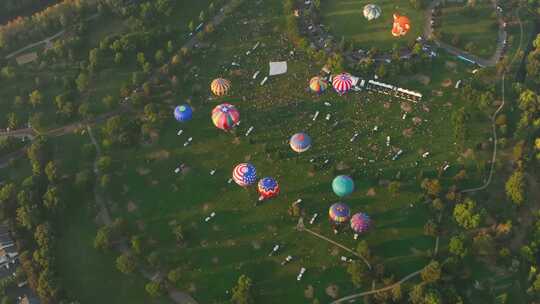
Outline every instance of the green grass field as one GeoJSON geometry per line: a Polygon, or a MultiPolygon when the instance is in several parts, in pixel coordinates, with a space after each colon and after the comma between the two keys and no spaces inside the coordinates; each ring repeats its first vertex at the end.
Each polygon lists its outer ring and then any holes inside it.
{"type": "Polygon", "coordinates": [[[473,43],[468,51],[475,55],[485,58],[491,57],[495,51],[497,43],[498,23],[495,15],[495,11],[490,1],[478,1],[476,7],[472,8],[459,4],[452,5],[450,4],[442,8],[441,26],[439,30],[442,34],[442,40],[459,48],[466,49],[467,44],[473,43]]]}
{"type": "Polygon", "coordinates": [[[384,51],[389,51],[396,45],[403,48],[416,39],[422,33],[424,24],[424,11],[414,8],[405,0],[386,0],[364,1],[342,0],[333,0],[331,1],[321,1],[321,7],[320,11],[322,18],[322,23],[330,27],[331,34],[339,40],[343,37],[347,40],[353,42],[356,48],[360,48],[366,50],[373,48],[377,48],[384,51]],[[409,17],[411,22],[411,29],[407,35],[397,38],[391,35],[394,12],[409,17]],[[375,4],[381,7],[382,12],[380,17],[371,21],[364,18],[363,13],[363,7],[370,3],[375,4]]]}
{"type": "MultiPolygon", "coordinates": [[[[336,173],[353,174],[357,185],[356,193],[345,200],[355,212],[362,211],[369,213],[375,221],[374,229],[360,239],[366,239],[387,270],[399,277],[421,268],[428,260],[426,252],[434,247],[434,238],[423,236],[423,226],[429,216],[428,208],[419,201],[419,174],[432,177],[445,160],[458,166],[447,112],[466,103],[456,99],[452,88],[441,88],[441,73],[446,73],[444,61],[437,62],[433,72],[426,72],[433,82],[426,88],[411,80],[410,87],[419,88],[428,96],[422,104],[415,104],[407,120],[402,120],[398,101],[372,94],[350,94],[341,98],[331,91],[320,97],[305,93],[306,82],[315,72],[302,53],[288,59],[289,47],[272,38],[275,33],[265,25],[280,8],[279,4],[264,3],[254,7],[246,4],[222,25],[224,31],[212,36],[212,43],[220,47],[204,50],[191,61],[199,70],[197,78],[192,73],[184,83],[180,95],[174,97],[175,103],[182,103],[189,98],[194,109],[194,119],[186,124],[180,124],[171,119],[158,131],[160,140],[149,146],[112,152],[116,170],[112,196],[114,216],[126,217],[141,234],[155,242],[154,248],[163,254],[164,270],[180,266],[184,272],[179,288],[191,291],[196,299],[203,303],[225,302],[236,279],[242,273],[248,274],[254,281],[259,303],[298,303],[304,301],[303,290],[309,285],[315,286],[316,296],[323,301],[329,300],[324,291],[329,284],[337,284],[345,295],[353,290],[343,264],[339,262],[339,256],[346,254],[311,236],[294,230],[296,220],[287,216],[287,209],[293,201],[300,197],[304,200],[307,220],[315,211],[321,216],[313,229],[354,249],[357,243],[348,232],[334,237],[326,216],[329,205],[339,199],[331,192],[330,183],[336,173]],[[260,176],[274,176],[279,182],[283,192],[278,198],[254,207],[257,195],[254,189],[245,190],[227,181],[235,164],[248,160],[256,166],[260,176]],[[234,103],[241,112],[242,125],[232,135],[213,128],[208,115],[214,106],[223,101],[234,103]],[[250,78],[256,70],[266,73],[268,60],[289,60],[289,74],[270,79],[267,85],[261,86],[250,78]],[[230,96],[208,102],[207,84],[217,75],[232,79],[233,89],[230,96]],[[314,148],[297,157],[288,148],[286,140],[296,131],[307,131],[314,139],[314,148]],[[241,72],[233,75],[221,68],[236,55],[242,54],[258,41],[266,44],[251,55],[240,59],[241,72]],[[398,197],[391,197],[379,181],[395,179],[399,171],[403,188],[398,197]],[[185,246],[176,246],[171,230],[173,224],[182,224],[187,238],[185,246]],[[415,128],[415,135],[409,139],[400,135],[404,128],[413,127],[410,119],[415,116],[428,120],[415,128]],[[398,161],[391,161],[391,148],[385,146],[386,136],[391,136],[393,145],[406,151],[398,161]],[[325,158],[332,160],[327,168],[314,170],[309,161],[313,157],[320,165],[325,158]],[[283,244],[283,251],[275,258],[266,255],[276,243],[283,244]],[[191,170],[186,175],[175,175],[173,170],[184,162],[191,170]],[[302,283],[296,282],[295,277],[302,265],[309,269],[302,283]],[[169,154],[166,158],[147,163],[151,154],[165,151],[169,154]],[[289,253],[297,259],[283,268],[279,263],[289,253]],[[444,91],[443,97],[432,97],[428,87],[444,91]],[[196,85],[203,85],[202,94],[194,93],[190,88],[196,85]],[[361,134],[355,143],[350,143],[349,139],[356,130],[361,134]],[[420,156],[421,151],[430,151],[433,157],[423,160],[420,156]],[[250,125],[255,128],[249,139],[243,135],[250,125]],[[193,145],[182,147],[186,137],[193,137],[193,145]],[[216,212],[216,218],[209,223],[203,221],[212,212],[216,212]],[[310,117],[318,110],[322,112],[314,123],[310,117]],[[126,210],[130,202],[138,208],[131,213],[126,210]],[[366,195],[370,187],[377,193],[374,197],[366,195]],[[333,115],[329,122],[323,120],[326,114],[333,115]],[[175,135],[179,129],[185,130],[182,136],[175,135]],[[379,132],[371,132],[375,125],[379,125],[379,132]],[[323,101],[331,102],[331,107],[324,107],[323,101]],[[264,11],[263,16],[257,16],[256,11],[264,11]],[[212,176],[208,173],[214,169],[218,171],[212,176]]],[[[470,139],[471,146],[490,129],[480,120],[470,139]]],[[[466,70],[459,66],[451,77],[454,81],[465,75],[466,70]]]]}
{"type": "MultiPolygon", "coordinates": [[[[182,273],[178,288],[191,294],[200,303],[226,303],[238,276],[245,273],[253,279],[257,303],[297,304],[307,302],[303,291],[310,285],[314,287],[314,296],[324,304],[332,300],[324,292],[328,285],[336,284],[342,296],[359,290],[353,287],[340,256],[349,254],[306,233],[294,230],[297,219],[289,216],[286,211],[294,200],[303,198],[306,223],[314,212],[319,214],[318,222],[308,227],[353,249],[357,244],[349,231],[334,236],[327,217],[328,206],[340,199],[332,193],[331,182],[336,174],[352,175],[356,184],[356,192],[343,200],[356,212],[367,212],[375,222],[371,231],[359,238],[367,240],[377,263],[383,264],[387,275],[399,278],[419,269],[429,262],[428,252],[434,248],[434,237],[424,236],[424,224],[434,214],[423,202],[420,182],[425,177],[439,177],[444,184],[454,183],[451,178],[463,167],[468,170],[470,184],[479,184],[484,172],[476,168],[475,162],[489,155],[481,153],[468,158],[456,151],[450,114],[459,107],[474,108],[469,102],[461,99],[453,86],[443,87],[442,82],[470,78],[468,67],[443,53],[428,67],[416,74],[381,80],[422,92],[423,102],[409,105],[413,108],[404,120],[398,99],[367,92],[353,93],[340,97],[330,90],[320,97],[306,92],[308,80],[319,71],[301,50],[290,56],[292,48],[286,41],[274,38],[282,32],[282,3],[278,1],[246,2],[208,38],[209,46],[188,60],[189,66],[177,73],[180,88],[167,106],[160,88],[148,100],[170,108],[170,118],[156,131],[160,138],[150,144],[106,151],[113,159],[113,177],[109,195],[112,216],[126,219],[134,233],[145,238],[146,253],[157,250],[161,255],[160,269],[163,273],[180,266],[182,273]],[[275,199],[254,206],[258,196],[254,188],[244,189],[227,182],[235,165],[247,160],[257,167],[259,177],[272,176],[280,183],[282,193],[275,199]],[[234,132],[226,133],[213,127],[209,113],[220,102],[231,102],[239,108],[242,123],[234,132]],[[289,137],[300,130],[313,137],[313,147],[304,154],[295,155],[288,146],[289,137]],[[232,94],[221,98],[210,98],[209,83],[219,75],[232,81],[232,94]],[[193,120],[183,125],[173,120],[173,105],[189,102],[195,111],[193,120]],[[265,87],[258,84],[268,72],[268,61],[288,61],[288,74],[270,78],[265,87]],[[177,224],[184,228],[186,241],[181,246],[175,242],[171,227],[177,224]],[[399,180],[402,186],[398,195],[392,196],[385,185],[390,180],[399,180]],[[187,173],[177,175],[172,171],[182,163],[190,167],[187,173]],[[275,244],[283,246],[277,256],[269,257],[268,253],[275,244]],[[301,266],[308,270],[301,282],[295,281],[301,266]],[[261,46],[248,57],[243,54],[259,41],[261,46]],[[289,254],[296,259],[284,267],[279,264],[289,254]],[[405,152],[397,161],[390,160],[398,148],[405,152]],[[438,171],[448,161],[452,168],[439,176],[438,171]],[[240,63],[240,69],[229,71],[231,60],[240,63]],[[203,218],[216,211],[216,217],[206,224],[203,218]],[[251,125],[255,129],[248,138],[243,135],[251,125]],[[191,146],[182,146],[188,137],[194,137],[191,146]],[[356,131],[360,134],[354,143],[349,140],[356,131]],[[255,81],[251,77],[258,69],[262,72],[255,81]],[[403,135],[404,129],[412,129],[410,138],[403,135]],[[318,120],[311,120],[315,111],[320,111],[318,120]],[[426,150],[432,154],[425,160],[421,156],[426,150]],[[391,138],[390,146],[385,145],[387,136],[391,138]],[[180,129],[185,131],[180,137],[175,134],[180,129]],[[428,79],[428,83],[421,84],[420,78],[428,79]]],[[[97,211],[91,192],[87,200],[72,196],[66,217],[59,221],[57,260],[62,283],[69,295],[83,303],[168,303],[168,299],[149,299],[144,290],[145,279],[138,275],[122,275],[115,269],[115,252],[101,253],[92,248],[96,229],[95,216],[97,211]]],[[[369,24],[362,16],[362,8],[367,2],[340,1],[323,2],[323,21],[338,38],[341,34],[366,50],[372,47],[389,50],[397,43],[404,46],[422,32],[423,12],[412,9],[407,1],[372,1],[382,7],[384,15],[369,24]],[[390,35],[392,14],[395,10],[411,17],[413,29],[403,38],[396,39],[390,35]]],[[[121,67],[110,65],[96,75],[89,92],[99,111],[105,111],[99,101],[108,94],[117,96],[119,88],[137,68],[134,64],[121,67]]],[[[87,136],[72,135],[55,140],[56,155],[68,175],[92,167],[92,159],[84,159],[80,148],[91,141],[87,136]]],[[[489,119],[475,112],[473,121],[467,122],[468,136],[464,146],[475,147],[490,136],[489,119]]],[[[188,11],[178,11],[165,22],[184,28],[208,3],[201,0],[188,11]]],[[[23,81],[20,88],[9,87],[7,96],[31,90],[32,84],[23,81]]],[[[30,172],[22,163],[17,172],[0,172],[0,177],[18,179],[20,172],[30,172]]],[[[95,43],[107,34],[103,27],[89,35],[95,43]]],[[[50,100],[56,93],[56,88],[44,93],[49,104],[42,107],[50,111],[50,100]]],[[[29,66],[24,78],[37,71],[46,72],[29,66]]],[[[99,140],[101,135],[97,126],[94,131],[99,140]]],[[[361,290],[372,288],[367,283],[361,290]]],[[[490,276],[484,270],[480,276],[490,276]]]]}

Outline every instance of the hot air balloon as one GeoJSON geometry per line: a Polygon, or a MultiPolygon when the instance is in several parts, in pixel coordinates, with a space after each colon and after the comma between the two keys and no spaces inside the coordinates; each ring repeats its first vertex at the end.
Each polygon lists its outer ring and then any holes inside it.
{"type": "Polygon", "coordinates": [[[277,182],[277,181],[270,177],[265,177],[258,181],[258,191],[260,195],[259,200],[260,201],[264,199],[267,199],[275,197],[279,194],[280,190],[279,186],[277,182]]]}
{"type": "Polygon", "coordinates": [[[326,81],[319,76],[314,76],[309,82],[309,87],[311,91],[316,93],[319,95],[323,93],[327,88],[328,85],[326,81]]]}
{"type": "Polygon", "coordinates": [[[346,204],[342,203],[336,203],[332,205],[331,205],[329,209],[329,217],[331,221],[335,224],[342,224],[347,222],[350,218],[350,210],[348,206],[346,204]]]}
{"type": "Polygon", "coordinates": [[[252,164],[248,163],[239,163],[234,169],[232,175],[233,180],[240,186],[242,187],[246,187],[251,185],[254,184],[257,178],[256,171],[256,169],[252,164]]]}
{"type": "Polygon", "coordinates": [[[174,116],[177,121],[182,122],[188,121],[191,120],[192,116],[192,110],[190,106],[188,105],[181,105],[174,108],[174,116]]]}
{"type": "Polygon", "coordinates": [[[400,16],[400,15],[396,13],[392,15],[394,20],[393,25],[393,27],[391,32],[394,37],[399,37],[407,34],[410,29],[410,21],[408,17],[404,16],[400,16]]]}
{"type": "Polygon", "coordinates": [[[335,177],[332,183],[332,188],[335,194],[340,197],[344,197],[350,195],[354,190],[354,182],[351,177],[344,175],[340,175],[335,177]]]}
{"type": "Polygon", "coordinates": [[[355,234],[358,234],[366,232],[370,227],[371,223],[371,219],[370,218],[367,214],[363,213],[357,213],[352,216],[350,220],[351,228],[355,234]]]}
{"type": "Polygon", "coordinates": [[[369,21],[370,21],[377,18],[381,15],[381,9],[378,5],[370,4],[366,4],[368,5],[364,6],[363,13],[364,17],[369,21]]]}
{"type": "Polygon", "coordinates": [[[301,132],[293,135],[290,139],[290,146],[292,150],[298,153],[301,153],[307,151],[311,146],[311,140],[310,136],[305,133],[301,132]]]}
{"type": "Polygon", "coordinates": [[[217,128],[227,131],[233,128],[239,121],[240,115],[238,111],[235,107],[236,106],[226,103],[218,105],[212,111],[211,117],[214,124],[217,128]]]}
{"type": "Polygon", "coordinates": [[[333,78],[332,83],[335,90],[338,94],[342,95],[350,90],[352,86],[352,79],[350,74],[346,73],[340,73],[342,74],[335,75],[333,78]]]}
{"type": "Polygon", "coordinates": [[[229,91],[231,84],[229,80],[222,78],[218,78],[214,80],[213,80],[211,84],[211,90],[213,94],[217,96],[221,96],[225,95],[229,91]]]}

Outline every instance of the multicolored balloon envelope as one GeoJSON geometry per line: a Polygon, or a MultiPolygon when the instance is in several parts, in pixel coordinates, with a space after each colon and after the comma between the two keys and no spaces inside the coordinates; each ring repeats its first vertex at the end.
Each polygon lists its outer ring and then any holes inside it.
{"type": "Polygon", "coordinates": [[[347,222],[350,218],[350,213],[351,215],[350,209],[346,204],[342,203],[336,203],[332,205],[331,205],[329,209],[329,219],[335,223],[341,224],[347,222]]]}
{"type": "Polygon", "coordinates": [[[239,112],[234,105],[226,103],[216,106],[212,111],[212,120],[215,126],[220,129],[227,131],[233,128],[238,122],[240,118],[239,112]]]}
{"type": "Polygon", "coordinates": [[[354,182],[351,177],[344,175],[340,175],[335,177],[332,183],[332,188],[335,194],[340,197],[344,197],[350,195],[354,190],[354,182]]]}
{"type": "Polygon", "coordinates": [[[350,223],[351,225],[351,229],[356,233],[363,233],[370,229],[371,224],[371,220],[369,216],[367,214],[363,213],[355,213],[351,218],[350,223]]]}
{"type": "Polygon", "coordinates": [[[350,74],[346,73],[342,73],[337,75],[336,74],[333,78],[332,83],[334,89],[337,93],[341,95],[344,94],[350,90],[352,86],[352,79],[350,74]]]}
{"type": "Polygon", "coordinates": [[[372,4],[366,4],[368,5],[364,6],[363,13],[364,17],[369,21],[373,20],[377,18],[381,15],[381,9],[378,5],[372,4]]]}
{"type": "Polygon", "coordinates": [[[322,94],[327,88],[328,85],[326,81],[319,76],[312,77],[309,83],[309,87],[311,91],[318,94],[322,94]]]}
{"type": "Polygon", "coordinates": [[[290,140],[290,146],[292,150],[298,153],[301,153],[307,151],[311,146],[312,141],[311,140],[310,136],[305,133],[301,132],[293,135],[290,140]]]}
{"type": "Polygon", "coordinates": [[[391,32],[394,37],[399,37],[407,34],[411,27],[409,18],[405,16],[400,16],[400,15],[396,13],[392,15],[394,20],[393,23],[393,27],[391,32]]]}
{"type": "Polygon", "coordinates": [[[182,122],[188,121],[191,120],[192,116],[192,110],[190,106],[188,105],[180,105],[174,108],[174,116],[177,121],[182,122]]]}
{"type": "Polygon", "coordinates": [[[261,179],[260,179],[258,183],[258,191],[260,195],[259,200],[267,199],[275,197],[279,194],[280,190],[279,186],[277,182],[277,181],[270,177],[265,177],[261,179]]]}
{"type": "Polygon", "coordinates": [[[214,95],[219,96],[223,96],[227,94],[231,86],[231,84],[229,80],[222,78],[217,78],[212,81],[211,86],[211,90],[214,95]]]}
{"type": "Polygon", "coordinates": [[[232,175],[233,180],[240,186],[242,187],[246,187],[251,185],[254,184],[257,178],[256,171],[256,169],[252,164],[248,163],[239,163],[234,169],[232,175]]]}

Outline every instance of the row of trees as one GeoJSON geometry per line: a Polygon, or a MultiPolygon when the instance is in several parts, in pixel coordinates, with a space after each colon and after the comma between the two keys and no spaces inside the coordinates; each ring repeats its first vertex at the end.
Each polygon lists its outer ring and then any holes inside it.
{"type": "Polygon", "coordinates": [[[55,5],[49,6],[44,10],[36,13],[29,17],[19,17],[11,21],[4,25],[0,26],[0,50],[4,51],[13,49],[31,41],[37,41],[54,32],[62,29],[78,21],[95,10],[95,5],[91,2],[79,0],[65,0],[55,5]]]}
{"type": "Polygon", "coordinates": [[[56,303],[61,297],[61,290],[55,268],[55,231],[53,222],[62,212],[64,208],[64,193],[67,183],[61,179],[58,165],[53,159],[51,144],[46,138],[37,137],[27,151],[27,155],[32,167],[32,175],[23,180],[21,184],[9,183],[4,185],[0,190],[0,204],[3,216],[8,219],[12,227],[17,233],[17,241],[18,247],[22,252],[20,256],[21,265],[27,277],[29,284],[38,294],[44,303],[56,303]]]}

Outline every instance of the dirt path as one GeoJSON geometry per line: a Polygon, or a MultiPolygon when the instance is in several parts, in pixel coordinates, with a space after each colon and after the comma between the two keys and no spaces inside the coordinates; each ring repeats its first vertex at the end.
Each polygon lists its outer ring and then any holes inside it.
{"type": "Polygon", "coordinates": [[[316,237],[323,240],[328,242],[338,247],[343,249],[352,254],[360,258],[366,265],[371,271],[372,267],[368,260],[353,250],[324,236],[309,229],[305,227],[304,223],[303,225],[303,220],[299,220],[297,227],[298,232],[299,231],[304,231],[311,234],[316,237]]]}
{"type": "MultiPolygon", "coordinates": [[[[40,45],[45,44],[46,45],[50,43],[54,40],[66,33],[66,30],[62,30],[54,34],[39,41],[32,43],[13,52],[5,56],[5,59],[9,59],[27,50],[40,45]]],[[[87,21],[97,18],[100,15],[97,13],[92,15],[85,19],[87,21]]]]}

